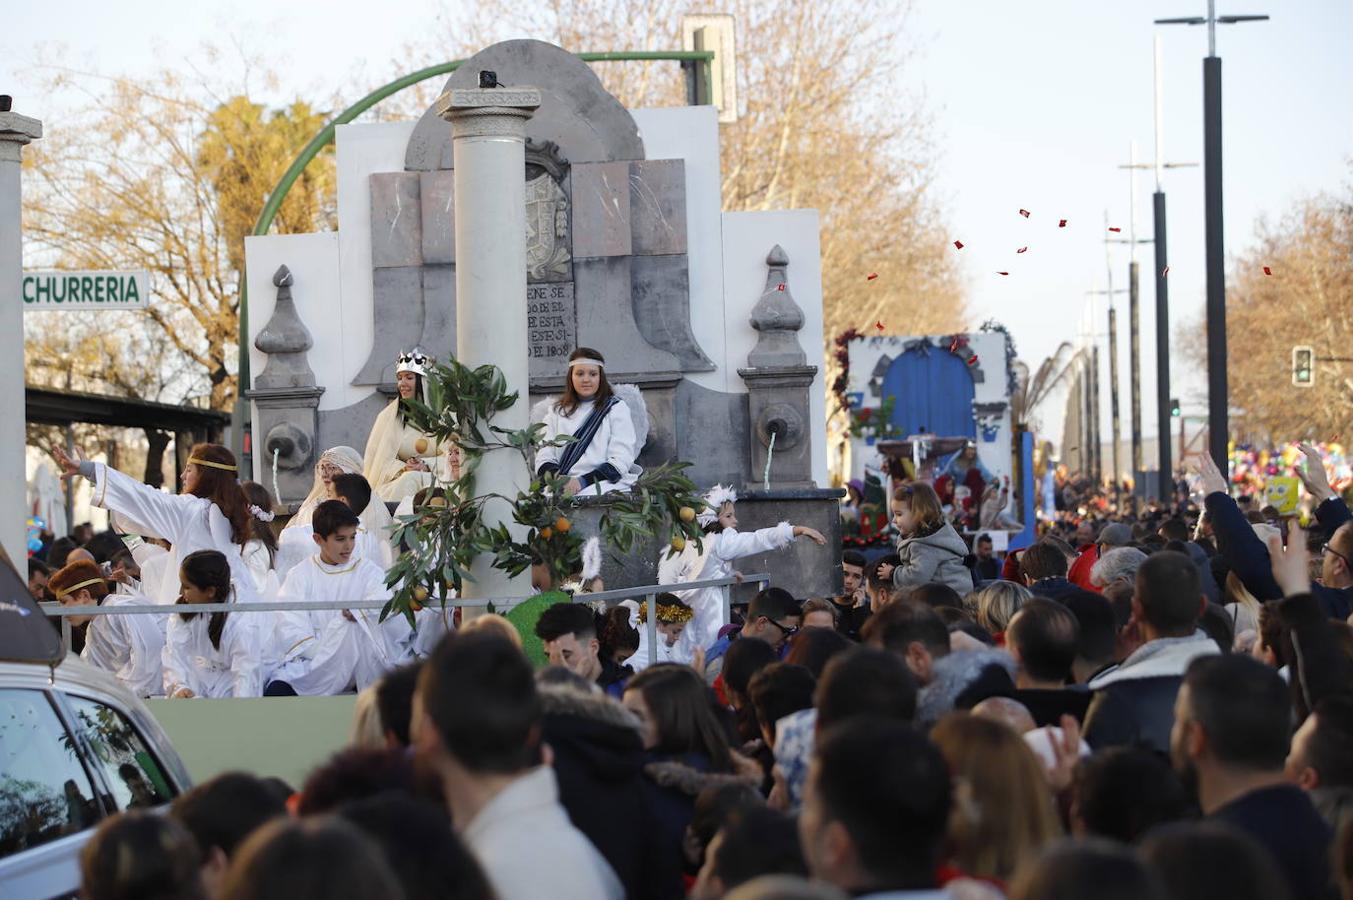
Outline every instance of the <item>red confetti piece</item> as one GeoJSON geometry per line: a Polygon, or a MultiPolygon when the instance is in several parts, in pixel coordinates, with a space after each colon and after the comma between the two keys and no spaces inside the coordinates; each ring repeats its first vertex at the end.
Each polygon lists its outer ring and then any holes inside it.
{"type": "Polygon", "coordinates": [[[951,343],[949,347],[949,352],[954,353],[957,349],[959,345],[959,341],[955,338],[951,343]]]}
{"type": "Polygon", "coordinates": [[[1018,210],[1020,215],[1026,218],[1030,218],[1030,212],[1027,210],[1022,208],[1018,210]]]}
{"type": "Polygon", "coordinates": [[[953,242],[956,249],[962,249],[964,245],[960,240],[956,240],[953,242]]]}
{"type": "Polygon", "coordinates": [[[1170,268],[1168,265],[1163,268],[1161,275],[1164,277],[1168,276],[1169,268],[1170,268]]]}
{"type": "Polygon", "coordinates": [[[878,330],[883,331],[885,327],[881,321],[876,321],[875,326],[878,330]]]}
{"type": "Polygon", "coordinates": [[[1025,253],[1028,249],[1028,248],[1029,247],[1025,246],[1020,248],[1016,251],[1017,254],[1021,254],[1025,253]]]}
{"type": "Polygon", "coordinates": [[[1271,276],[1272,274],[1271,268],[1268,266],[1264,266],[1263,271],[1266,276],[1271,276]]]}
{"type": "Polygon", "coordinates": [[[1121,227],[1109,227],[1108,230],[1110,232],[1117,233],[1121,233],[1121,227]]]}
{"type": "Polygon", "coordinates": [[[1068,219],[1060,219],[1058,225],[1059,228],[1066,228],[1068,219]]]}
{"type": "Polygon", "coordinates": [[[777,285],[777,291],[781,292],[785,291],[786,287],[785,284],[782,283],[777,285]]]}
{"type": "Polygon", "coordinates": [[[878,279],[878,274],[876,272],[868,274],[867,278],[870,281],[878,279]]]}
{"type": "Polygon", "coordinates": [[[979,357],[975,354],[970,357],[966,360],[967,365],[972,366],[977,364],[979,357]]]}
{"type": "Polygon", "coordinates": [[[996,274],[1004,276],[1008,276],[1010,273],[1007,271],[997,271],[996,274]]]}

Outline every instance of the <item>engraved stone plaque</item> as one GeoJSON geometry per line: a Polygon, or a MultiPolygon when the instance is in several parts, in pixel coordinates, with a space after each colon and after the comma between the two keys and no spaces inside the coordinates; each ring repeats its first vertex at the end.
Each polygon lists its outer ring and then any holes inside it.
{"type": "Polygon", "coordinates": [[[570,282],[529,284],[527,288],[528,322],[528,349],[532,376],[557,374],[565,370],[568,356],[577,344],[577,320],[574,296],[574,284],[570,282]]]}

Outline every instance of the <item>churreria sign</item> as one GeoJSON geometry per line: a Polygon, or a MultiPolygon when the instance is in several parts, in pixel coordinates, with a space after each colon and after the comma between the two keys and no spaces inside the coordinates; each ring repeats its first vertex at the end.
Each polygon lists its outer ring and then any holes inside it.
{"type": "Polygon", "coordinates": [[[21,292],[24,310],[92,310],[139,309],[148,306],[148,273],[144,271],[99,271],[27,271],[23,274],[21,292]]]}

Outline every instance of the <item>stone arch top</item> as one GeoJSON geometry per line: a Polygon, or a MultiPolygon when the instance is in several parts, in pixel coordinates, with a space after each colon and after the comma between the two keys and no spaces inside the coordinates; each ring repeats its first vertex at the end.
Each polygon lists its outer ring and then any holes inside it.
{"type": "MultiPolygon", "coordinates": [[[[569,163],[632,161],[645,159],[644,144],[632,115],[603,87],[595,72],[575,55],[547,42],[521,39],[497,43],[475,54],[453,73],[443,89],[478,87],[478,71],[493,70],[503,86],[529,85],[540,89],[544,102],[527,123],[526,136],[540,142],[555,141],[569,163]]],[[[430,109],[423,114],[407,144],[404,167],[406,171],[429,171],[453,168],[451,126],[430,109]]]]}

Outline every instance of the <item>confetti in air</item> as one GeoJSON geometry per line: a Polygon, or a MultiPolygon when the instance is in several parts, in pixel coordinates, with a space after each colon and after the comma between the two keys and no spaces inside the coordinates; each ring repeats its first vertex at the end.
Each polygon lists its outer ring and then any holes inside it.
{"type": "Polygon", "coordinates": [[[1015,252],[1018,254],[1022,254],[1028,251],[1028,247],[1026,246],[1020,248],[1015,252]]]}
{"type": "Polygon", "coordinates": [[[1068,219],[1060,219],[1058,225],[1059,228],[1065,228],[1067,225],[1068,219]]]}
{"type": "Polygon", "coordinates": [[[1121,233],[1121,227],[1109,227],[1108,230],[1110,232],[1117,233],[1121,233]]]}
{"type": "Polygon", "coordinates": [[[1163,277],[1169,276],[1168,275],[1170,267],[1168,265],[1163,268],[1161,275],[1163,277]]]}
{"type": "Polygon", "coordinates": [[[997,271],[996,274],[1004,276],[1008,276],[1010,273],[1007,271],[997,271]]]}
{"type": "Polygon", "coordinates": [[[870,281],[878,279],[878,274],[876,272],[868,274],[867,278],[870,281]]]}
{"type": "Polygon", "coordinates": [[[782,292],[786,291],[785,290],[785,285],[786,284],[782,283],[777,285],[777,291],[782,292]]]}
{"type": "Polygon", "coordinates": [[[1263,271],[1266,276],[1271,276],[1272,274],[1271,268],[1268,266],[1264,266],[1263,271]]]}
{"type": "Polygon", "coordinates": [[[956,249],[962,249],[964,245],[960,240],[956,240],[953,242],[956,249]]]}
{"type": "Polygon", "coordinates": [[[1028,210],[1021,208],[1018,213],[1023,217],[1028,218],[1030,217],[1030,213],[1028,210]]]}
{"type": "Polygon", "coordinates": [[[875,326],[878,330],[883,331],[885,327],[881,321],[876,321],[875,326]]]}

